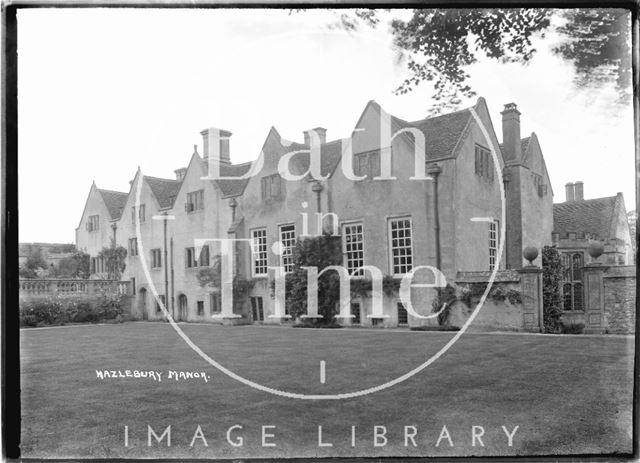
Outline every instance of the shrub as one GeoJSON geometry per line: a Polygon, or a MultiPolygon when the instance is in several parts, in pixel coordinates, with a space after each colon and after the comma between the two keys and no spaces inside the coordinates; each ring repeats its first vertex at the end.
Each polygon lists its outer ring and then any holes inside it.
{"type": "Polygon", "coordinates": [[[561,324],[561,332],[564,334],[583,334],[585,326],[583,323],[568,323],[566,324],[561,324]]]}
{"type": "Polygon", "coordinates": [[[438,291],[437,295],[432,304],[433,313],[438,313],[437,320],[439,325],[442,326],[448,325],[451,311],[452,304],[457,300],[456,291],[454,287],[448,284],[445,288],[442,288],[438,291]],[[440,311],[445,303],[446,307],[440,313],[440,311]]]}

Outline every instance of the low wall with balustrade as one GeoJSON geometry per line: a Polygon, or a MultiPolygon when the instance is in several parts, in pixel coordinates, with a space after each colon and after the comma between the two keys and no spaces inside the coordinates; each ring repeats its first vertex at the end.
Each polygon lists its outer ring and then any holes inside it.
{"type": "Polygon", "coordinates": [[[58,279],[19,279],[19,296],[21,304],[49,298],[62,297],[75,298],[89,302],[94,302],[98,300],[103,293],[108,292],[112,294],[116,292],[124,297],[123,299],[124,303],[123,308],[125,314],[130,314],[133,301],[132,289],[130,281],[96,280],[58,279]]]}

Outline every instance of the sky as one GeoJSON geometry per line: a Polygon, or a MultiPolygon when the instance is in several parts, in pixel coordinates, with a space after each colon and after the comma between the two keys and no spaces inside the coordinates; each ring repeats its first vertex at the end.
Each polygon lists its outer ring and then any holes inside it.
{"type": "MultiPolygon", "coordinates": [[[[329,10],[313,10],[291,14],[286,10],[182,9],[20,9],[18,16],[18,85],[19,241],[72,243],[92,181],[100,188],[127,192],[138,166],[145,175],[174,178],[174,170],[187,165],[196,144],[202,155],[201,130],[213,126],[231,131],[231,161],[240,162],[255,160],[272,125],[288,140],[303,141],[303,130],[323,126],[330,140],[349,136],[369,99],[377,101],[386,111],[408,121],[426,118],[433,91],[427,83],[400,97],[392,92],[408,74],[392,48],[392,37],[386,24],[349,33],[330,27],[336,16],[329,10]]],[[[555,202],[565,201],[564,186],[566,182],[584,181],[585,199],[624,194],[627,210],[635,210],[633,113],[631,105],[623,109],[613,104],[616,96],[612,88],[577,90],[573,84],[572,66],[549,52],[554,36],[536,40],[537,53],[529,65],[499,64],[484,58],[469,68],[471,86],[486,99],[499,140],[502,136],[500,111],[505,103],[516,102],[521,113],[522,136],[537,133],[551,180],[555,202]]],[[[465,102],[464,107],[474,105],[475,99],[465,102]]]]}

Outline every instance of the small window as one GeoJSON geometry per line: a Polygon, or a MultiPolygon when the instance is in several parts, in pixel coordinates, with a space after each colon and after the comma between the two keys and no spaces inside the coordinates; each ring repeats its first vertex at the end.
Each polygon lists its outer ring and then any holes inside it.
{"type": "Polygon", "coordinates": [[[283,247],[283,251],[281,257],[281,265],[286,273],[292,272],[294,267],[293,260],[293,250],[296,244],[296,238],[295,225],[291,224],[292,225],[284,225],[280,226],[280,240],[283,247]]]}
{"type": "Polygon", "coordinates": [[[370,151],[371,152],[359,153],[354,155],[354,172],[356,176],[365,176],[369,179],[380,176],[380,150],[370,151]]]}
{"type": "Polygon", "coordinates": [[[267,200],[277,198],[283,196],[283,184],[281,176],[278,174],[273,174],[261,178],[261,192],[262,200],[267,200]]]}
{"type": "Polygon", "coordinates": [[[133,276],[130,280],[131,280],[132,295],[136,295],[136,280],[133,276]]]}
{"type": "Polygon", "coordinates": [[[210,309],[212,314],[222,313],[221,312],[221,301],[220,294],[218,293],[210,293],[210,309]]]}
{"type": "Polygon", "coordinates": [[[151,250],[151,267],[154,268],[160,268],[162,265],[161,254],[161,250],[158,248],[151,250]]]}
{"type": "Polygon", "coordinates": [[[187,213],[189,213],[200,210],[204,209],[204,190],[199,190],[197,191],[191,192],[187,194],[187,201],[185,204],[185,209],[187,213]]]}
{"type": "Polygon", "coordinates": [[[403,303],[398,301],[397,306],[397,313],[398,325],[407,325],[408,323],[408,313],[403,303]]]}
{"type": "Polygon", "coordinates": [[[404,218],[390,219],[389,224],[390,252],[391,268],[393,275],[403,275],[410,271],[413,267],[412,244],[412,229],[411,218],[404,218]]]}
{"type": "Polygon", "coordinates": [[[253,261],[252,268],[254,276],[263,275],[267,275],[267,243],[266,228],[262,228],[260,229],[252,230],[251,234],[252,240],[252,259],[253,261]]]}
{"type": "Polygon", "coordinates": [[[204,315],[204,301],[197,301],[197,315],[202,316],[204,315]]]}
{"type": "Polygon", "coordinates": [[[130,238],[128,241],[128,248],[129,256],[133,257],[138,256],[138,253],[137,238],[130,238]]]}
{"type": "Polygon", "coordinates": [[[99,215],[93,215],[88,217],[88,222],[87,220],[86,227],[87,231],[92,232],[98,231],[99,229],[99,215]]]}
{"type": "Polygon", "coordinates": [[[209,247],[208,245],[204,245],[201,250],[200,257],[199,262],[198,260],[199,266],[205,267],[203,266],[209,266],[210,261],[209,254],[209,247]]]}
{"type": "Polygon", "coordinates": [[[489,150],[483,147],[476,145],[475,150],[475,173],[479,176],[488,181],[493,181],[494,175],[493,159],[489,150]]]}
{"type": "Polygon", "coordinates": [[[198,262],[195,258],[195,248],[193,247],[187,247],[189,248],[185,248],[185,264],[186,268],[193,268],[198,266],[198,262]]]}
{"type": "Polygon", "coordinates": [[[353,318],[351,318],[351,324],[353,325],[357,325],[361,324],[361,320],[360,305],[359,303],[351,303],[350,311],[352,316],[353,314],[353,318]]]}

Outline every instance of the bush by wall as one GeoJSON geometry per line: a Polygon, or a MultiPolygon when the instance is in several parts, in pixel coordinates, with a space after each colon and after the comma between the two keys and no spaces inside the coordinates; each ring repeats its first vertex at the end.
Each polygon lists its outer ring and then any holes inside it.
{"type": "Polygon", "coordinates": [[[39,300],[29,301],[20,301],[19,316],[21,326],[27,326],[31,327],[47,325],[56,325],[70,323],[93,323],[105,321],[122,321],[123,307],[123,297],[115,292],[106,291],[91,300],[74,297],[57,296],[39,300]]]}

